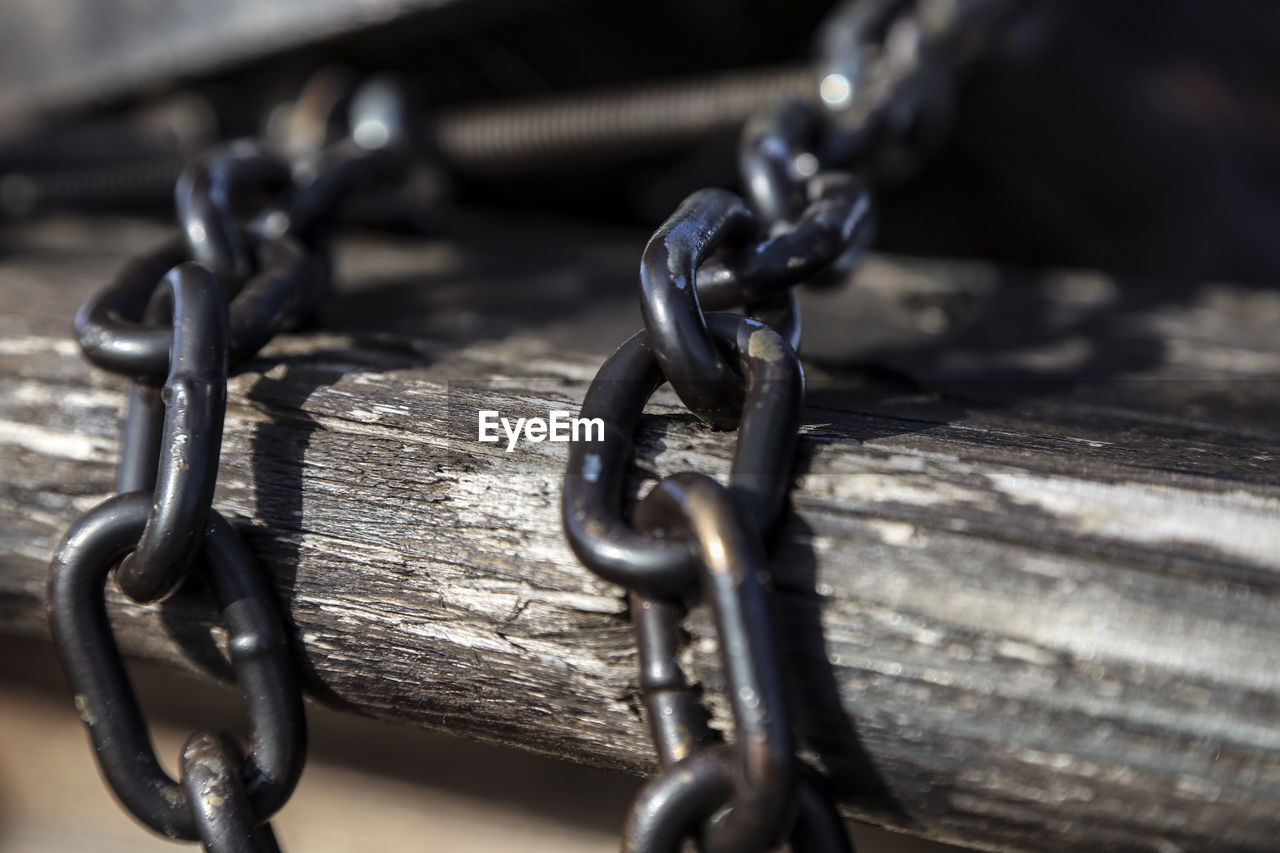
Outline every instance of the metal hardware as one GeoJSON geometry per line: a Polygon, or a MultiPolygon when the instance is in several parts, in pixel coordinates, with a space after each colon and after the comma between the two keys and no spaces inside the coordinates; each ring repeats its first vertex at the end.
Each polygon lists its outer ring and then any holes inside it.
{"type": "Polygon", "coordinates": [[[757,110],[782,98],[812,96],[814,70],[808,65],[736,70],[705,78],[545,97],[522,103],[461,107],[440,115],[431,134],[443,160],[459,173],[497,176],[525,174],[551,168],[571,167],[584,160],[598,162],[672,148],[722,130],[732,131],[757,110]]]}
{"type": "MultiPolygon", "coordinates": [[[[192,258],[181,237],[170,240],[127,264],[108,287],[85,302],[76,313],[75,328],[82,352],[91,361],[105,370],[133,377],[163,377],[168,371],[172,330],[166,326],[143,322],[157,282],[173,269],[192,258]]],[[[253,357],[277,332],[306,312],[323,292],[323,283],[317,280],[313,262],[291,236],[248,237],[256,259],[256,271],[234,296],[227,312],[229,364],[236,365],[253,357]]]]}
{"type": "MultiPolygon", "coordinates": [[[[935,121],[940,60],[1006,0],[876,0],[837,12],[820,40],[822,74],[814,102],[782,100],[752,117],[742,134],[738,163],[747,199],[720,188],[693,193],[650,239],[641,263],[641,301],[646,327],[606,361],[584,401],[582,415],[606,422],[604,442],[572,446],[561,511],[571,546],[589,569],[628,588],[642,670],[640,684],[662,770],[636,800],[623,836],[625,851],[676,851],[691,837],[712,853],[762,851],[788,841],[796,850],[851,850],[835,807],[818,774],[797,758],[769,611],[765,548],[783,515],[804,398],[795,284],[841,278],[864,256],[876,219],[863,181],[846,171],[888,145],[909,146],[915,129],[935,121]],[[739,432],[728,487],[690,471],[665,478],[640,502],[632,524],[622,517],[622,493],[634,434],[649,396],[666,380],[702,421],[739,432]],[[699,597],[712,607],[735,729],[732,743],[720,743],[680,668],[681,618],[699,597]],[[704,312],[738,305],[751,317],[704,312]]],[[[329,289],[329,227],[338,204],[353,191],[405,175],[412,159],[402,99],[390,81],[373,81],[353,98],[349,136],[291,163],[259,142],[238,140],[191,160],[175,190],[181,234],[137,260],[76,314],[76,333],[89,360],[132,379],[115,496],[84,514],[71,528],[54,558],[48,595],[52,633],[104,775],[128,811],[158,832],[224,853],[278,850],[267,822],[296,787],[305,757],[305,718],[281,617],[264,574],[230,524],[212,508],[229,367],[252,357],[281,329],[304,316],[329,289]],[[105,613],[104,588],[114,567],[117,585],[136,602],[160,601],[180,585],[196,566],[211,587],[229,633],[229,654],[254,725],[247,757],[223,734],[197,732],[184,748],[179,781],[168,778],[157,761],[105,613]]],[[[579,128],[566,133],[526,134],[526,154],[551,141],[566,151],[585,138],[579,128]]]]}
{"type": "Polygon", "coordinates": [[[720,428],[732,428],[742,401],[741,384],[711,339],[698,300],[695,284],[696,269],[721,245],[742,241],[755,233],[755,216],[739,197],[721,189],[705,189],[690,195],[652,237],[643,253],[640,278],[642,311],[659,366],[683,402],[702,419],[720,428]]]}
{"type": "Polygon", "coordinates": [[[969,2],[990,11],[1000,0],[875,0],[845,3],[829,20],[819,38],[820,106],[786,99],[758,112],[744,127],[740,141],[739,174],[750,202],[722,189],[705,189],[690,195],[650,239],[641,262],[640,293],[646,329],[625,343],[601,368],[585,397],[581,415],[605,421],[604,443],[572,445],[561,507],[566,534],[578,558],[596,574],[627,587],[640,661],[640,686],[661,769],[634,802],[624,834],[623,851],[677,851],[692,837],[708,852],[764,851],[788,840],[795,850],[851,850],[835,806],[817,775],[795,757],[768,610],[764,547],[785,503],[802,402],[802,373],[793,349],[800,335],[793,285],[845,277],[866,251],[876,219],[863,181],[843,170],[875,153],[873,144],[901,143],[906,127],[925,113],[932,77],[922,62],[942,54],[956,21],[971,21],[969,2]],[[631,442],[647,399],[665,379],[698,418],[720,429],[741,425],[728,489],[697,473],[678,473],[661,480],[639,504],[631,525],[621,515],[631,442]],[[712,610],[736,733],[733,744],[719,744],[680,668],[680,622],[695,593],[695,577],[712,610]],[[779,323],[778,334],[753,319],[703,312],[737,305],[779,323]]]}
{"type": "MultiPolygon", "coordinates": [[[[792,815],[796,770],[786,699],[774,642],[767,593],[762,581],[765,563],[760,535],[728,491],[706,475],[684,473],[665,478],[639,505],[635,519],[638,530],[683,533],[690,538],[700,571],[702,597],[711,603],[735,726],[735,738],[729,761],[735,785],[730,808],[706,817],[705,846],[708,851],[742,851],[771,849],[785,837],[792,815]]],[[[662,790],[670,784],[662,777],[669,774],[683,781],[683,769],[678,761],[650,784],[662,790]]],[[[636,849],[652,849],[645,844],[636,844],[636,849]]],[[[640,803],[649,798],[641,793],[640,803]]]]}
{"type": "Polygon", "coordinates": [[[184,790],[197,811],[198,831],[202,845],[212,853],[279,853],[279,846],[269,823],[257,826],[252,814],[252,806],[239,779],[243,769],[243,758],[233,740],[226,735],[204,732],[193,735],[185,744],[181,759],[181,779],[184,790]]]}
{"type": "Polygon", "coordinates": [[[242,280],[249,274],[252,264],[246,242],[235,219],[234,195],[247,188],[277,192],[289,185],[289,164],[261,145],[250,140],[238,140],[227,145],[209,149],[189,161],[179,178],[175,191],[177,214],[192,259],[227,280],[242,280]]]}
{"type": "MultiPolygon", "coordinates": [[[[599,371],[584,400],[580,416],[604,420],[604,441],[572,443],[563,492],[562,515],[569,543],[581,561],[603,578],[652,595],[680,595],[696,585],[696,562],[685,546],[636,532],[622,519],[622,489],[630,459],[631,442],[646,402],[664,380],[650,342],[650,332],[642,331],[623,344],[599,371]]],[[[747,388],[730,484],[760,529],[772,530],[785,499],[803,395],[803,376],[798,359],[784,339],[758,321],[726,314],[711,314],[704,318],[716,342],[735,354],[747,388]]]]}
{"type": "MultiPolygon", "coordinates": [[[[164,774],[152,749],[149,736],[108,622],[103,593],[108,574],[118,558],[136,546],[151,510],[151,497],[142,491],[110,498],[81,517],[66,535],[54,559],[49,590],[50,619],[55,645],[76,697],[76,706],[90,733],[102,772],[122,803],[137,818],[161,834],[184,840],[196,839],[198,819],[182,786],[164,774]]],[[[227,625],[229,656],[247,701],[253,732],[253,747],[243,773],[243,785],[257,821],[265,821],[284,804],[300,776],[305,752],[305,718],[280,615],[268,582],[238,534],[219,514],[211,511],[199,563],[227,625]]]]}
{"type": "Polygon", "coordinates": [[[226,312],[216,276],[197,264],[183,263],[164,276],[172,301],[172,353],[170,373],[162,391],[165,407],[160,456],[157,462],[152,511],[135,549],[125,557],[116,573],[117,584],[136,602],[154,602],[170,595],[181,583],[201,546],[215,485],[226,400],[227,356],[226,312]]]}
{"type": "Polygon", "coordinates": [[[130,263],[113,283],[78,310],[75,326],[83,352],[97,365],[132,378],[115,496],[86,513],[71,527],[52,563],[48,608],[54,640],[106,780],[129,812],[156,831],[180,840],[199,840],[214,853],[279,850],[267,821],[285,803],[300,777],[305,755],[305,717],[282,620],[267,579],[234,529],[212,507],[225,410],[228,366],[250,358],[280,329],[301,317],[327,289],[329,272],[327,221],[340,201],[353,191],[397,175],[407,166],[396,89],[381,80],[357,100],[352,122],[362,138],[339,141],[298,169],[257,142],[239,141],[212,150],[191,161],[175,189],[182,234],[130,263]],[[217,600],[228,634],[228,652],[249,709],[253,739],[246,759],[226,736],[197,732],[184,749],[180,782],[161,770],[107,620],[103,589],[113,568],[117,585],[136,602],[159,602],[182,584],[197,565],[217,600]],[[235,197],[250,192],[265,193],[269,204],[252,221],[242,221],[235,197]]]}

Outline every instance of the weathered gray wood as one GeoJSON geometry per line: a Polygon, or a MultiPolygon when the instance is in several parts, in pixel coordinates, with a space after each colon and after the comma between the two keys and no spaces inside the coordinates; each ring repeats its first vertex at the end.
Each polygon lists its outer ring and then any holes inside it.
{"type": "MultiPolygon", "coordinates": [[[[976,265],[872,260],[853,288],[807,297],[810,398],[793,507],[778,561],[779,607],[801,735],[834,780],[849,816],[996,850],[1265,850],[1280,838],[1279,657],[1280,475],[1280,295],[1228,286],[1155,286],[1081,274],[1011,275],[976,265]]],[[[232,383],[217,506],[238,519],[285,601],[313,696],[354,709],[601,765],[644,771],[651,766],[622,594],[579,567],[561,538],[557,508],[565,445],[527,445],[512,453],[473,440],[478,407],[524,416],[576,405],[603,356],[639,325],[633,282],[641,236],[510,222],[431,242],[351,240],[341,248],[343,290],[326,309],[322,330],[283,337],[232,383]]],[[[126,255],[160,236],[145,226],[58,224],[8,233],[0,269],[0,629],[43,636],[46,564],[63,529],[109,490],[123,385],[81,361],[67,331],[72,310],[126,255]]],[[[117,631],[129,653],[212,675],[224,669],[198,596],[185,595],[154,612],[115,601],[117,631]]],[[[642,470],[726,472],[733,436],[705,429],[661,394],[639,440],[642,470]]],[[[722,728],[728,721],[707,617],[695,612],[688,662],[722,728]]]]}

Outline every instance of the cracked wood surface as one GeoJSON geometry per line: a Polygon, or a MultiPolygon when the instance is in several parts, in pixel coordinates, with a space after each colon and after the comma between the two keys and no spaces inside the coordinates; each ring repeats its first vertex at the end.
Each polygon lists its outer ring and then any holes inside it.
{"type": "MultiPolygon", "coordinates": [[[[1015,273],[973,264],[871,259],[850,288],[806,295],[808,402],[790,518],[776,560],[778,615],[801,740],[830,775],[849,816],[991,850],[1269,850],[1280,835],[1280,669],[1278,662],[1280,295],[1240,286],[1114,280],[1088,273],[1015,273]]],[[[513,452],[474,440],[478,408],[524,417],[576,406],[600,361],[640,324],[633,282],[644,235],[507,220],[463,225],[447,240],[350,238],[339,246],[340,287],[315,330],[284,336],[232,380],[216,506],[237,523],[276,582],[311,695],[328,704],[600,765],[644,772],[652,767],[623,595],[576,564],[561,535],[557,509],[566,445],[522,445],[513,452]]],[[[164,233],[142,223],[62,221],[0,234],[0,631],[46,637],[43,598],[48,561],[65,527],[110,490],[124,384],[84,363],[68,333],[73,309],[130,255],[164,233]]],[[[188,590],[157,610],[111,600],[117,632],[127,653],[220,679],[227,673],[201,593],[188,590]]],[[[665,390],[656,397],[638,440],[637,488],[655,474],[691,469],[726,475],[733,436],[700,427],[665,390]]],[[[693,613],[685,665],[702,686],[718,727],[728,723],[707,614],[693,613]]]]}

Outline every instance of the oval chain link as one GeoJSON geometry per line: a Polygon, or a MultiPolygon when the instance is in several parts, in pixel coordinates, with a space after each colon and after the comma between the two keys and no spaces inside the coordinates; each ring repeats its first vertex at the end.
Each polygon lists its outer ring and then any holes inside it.
{"type": "MultiPolygon", "coordinates": [[[[628,341],[601,367],[584,400],[581,417],[601,419],[605,425],[602,442],[572,442],[562,497],[562,517],[569,542],[579,559],[600,576],[631,589],[657,595],[679,595],[697,586],[697,560],[682,543],[661,541],[636,531],[622,518],[622,491],[629,465],[632,440],[646,401],[664,380],[653,353],[649,331],[641,331],[628,341]]],[[[784,505],[803,396],[803,373],[788,342],[758,321],[726,314],[711,314],[704,318],[714,339],[736,358],[747,386],[741,426],[730,481],[736,494],[761,530],[773,529],[784,505]]]]}
{"type": "Polygon", "coordinates": [[[161,435],[161,453],[157,461],[152,510],[136,548],[124,558],[116,572],[117,585],[132,599],[144,604],[164,599],[181,584],[200,549],[215,486],[226,401],[227,361],[226,311],[217,277],[199,264],[184,263],[172,269],[163,279],[168,291],[156,291],[156,297],[168,296],[172,306],[171,367],[162,392],[165,413],[161,435]]]}
{"type": "MultiPolygon", "coordinates": [[[[89,731],[103,775],[127,809],[144,824],[169,837],[193,841],[198,835],[199,818],[181,785],[162,771],[107,619],[104,592],[110,571],[119,557],[136,546],[151,509],[151,497],[141,491],[110,498],[78,519],[64,539],[54,559],[49,590],[51,629],[60,659],[76,697],[77,708],[89,731]]],[[[284,804],[300,776],[305,753],[305,717],[279,610],[266,577],[235,530],[217,512],[211,512],[198,562],[227,627],[229,656],[239,685],[247,700],[253,745],[242,776],[256,822],[265,821],[284,804]]]]}

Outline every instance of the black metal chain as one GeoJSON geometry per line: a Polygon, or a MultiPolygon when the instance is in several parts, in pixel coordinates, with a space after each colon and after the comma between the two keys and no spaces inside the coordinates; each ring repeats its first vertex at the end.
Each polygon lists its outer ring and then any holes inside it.
{"type": "MultiPolygon", "coordinates": [[[[739,166],[749,202],[723,189],[696,192],[653,234],[641,262],[641,301],[646,327],[605,362],[584,400],[582,416],[606,422],[604,442],[572,445],[562,512],[571,547],[590,569],[628,589],[641,664],[641,688],[663,771],[641,792],[625,829],[624,850],[675,851],[691,836],[713,853],[764,850],[788,841],[798,850],[850,850],[841,819],[818,774],[797,758],[771,620],[765,547],[784,515],[804,396],[796,283],[844,278],[863,256],[875,224],[871,199],[863,179],[834,167],[912,151],[929,142],[946,119],[946,72],[1011,0],[865,0],[842,7],[822,30],[819,64],[820,105],[789,99],[756,115],[743,130],[739,166]],[[621,513],[633,434],[649,396],[665,381],[704,422],[739,432],[728,488],[694,472],[666,477],[641,501],[630,524],[621,513]],[[731,744],[719,743],[679,665],[682,617],[699,590],[712,607],[736,734],[731,744]],[[750,315],[705,313],[739,305],[750,315]]],[[[109,287],[82,306],[75,323],[80,346],[93,364],[131,378],[115,495],[83,515],[68,531],[53,561],[48,601],[53,637],[107,781],[130,813],[157,832],[223,853],[277,850],[269,819],[288,799],[299,778],[305,755],[305,717],[282,618],[268,579],[232,526],[212,507],[225,413],[228,369],[253,357],[279,330],[306,317],[330,286],[329,228],[336,206],[352,191],[405,174],[409,160],[402,100],[392,86],[375,81],[355,95],[350,135],[294,164],[259,141],[238,141],[206,151],[187,164],[175,189],[180,235],[130,263],[109,287]],[[226,734],[196,732],[184,747],[177,782],[161,769],[112,632],[103,596],[109,577],[136,603],[162,602],[196,570],[206,579],[227,628],[229,657],[249,710],[251,737],[247,754],[226,734]],[[241,214],[261,197],[269,200],[252,217],[241,214]]]]}
{"type": "Polygon", "coordinates": [[[251,358],[282,328],[305,317],[329,289],[328,227],[337,204],[351,192],[403,173],[408,164],[401,100],[390,83],[368,82],[353,100],[351,136],[294,165],[258,142],[243,140],[207,151],[188,163],[175,189],[181,235],[128,264],[112,284],[81,307],[74,324],[82,350],[94,364],[132,379],[116,484],[118,494],[83,514],[65,535],[52,564],[48,607],[53,638],[103,774],[125,808],[149,828],[175,839],[202,842],[207,850],[224,853],[279,850],[267,820],[286,803],[300,776],[306,752],[305,716],[282,617],[267,576],[233,527],[212,506],[222,436],[228,369],[251,358]],[[227,735],[201,731],[186,741],[177,782],[161,768],[111,630],[103,593],[114,568],[115,584],[133,601],[150,604],[167,598],[197,569],[209,585],[227,631],[227,651],[248,707],[251,733],[248,755],[227,735]],[[247,223],[239,216],[237,204],[254,193],[271,201],[247,223]]]}
{"type": "Polygon", "coordinates": [[[923,128],[945,121],[944,100],[935,96],[945,61],[962,60],[964,46],[1009,7],[1007,0],[877,0],[844,4],[825,24],[819,40],[819,94],[825,107],[798,100],[783,101],[748,120],[741,137],[738,167],[750,202],[726,190],[704,189],[689,196],[649,240],[639,269],[644,328],[604,363],[584,398],[581,416],[605,422],[603,441],[573,442],[563,491],[562,520],[572,549],[589,570],[627,588],[640,662],[640,688],[661,768],[634,802],[624,833],[623,851],[678,851],[689,837],[710,853],[764,851],[788,842],[795,850],[851,851],[840,815],[817,773],[797,757],[770,614],[766,546],[784,514],[803,403],[799,313],[792,287],[798,283],[846,278],[871,241],[876,215],[863,180],[832,166],[867,161],[885,147],[907,147],[923,128]],[[728,488],[701,474],[684,472],[665,477],[639,503],[630,524],[621,513],[633,438],[647,400],[665,381],[704,423],[738,431],[728,488]],[[734,726],[733,743],[717,743],[700,702],[680,669],[681,619],[697,593],[711,606],[734,726]],[[749,317],[707,311],[744,306],[749,317]]]}

